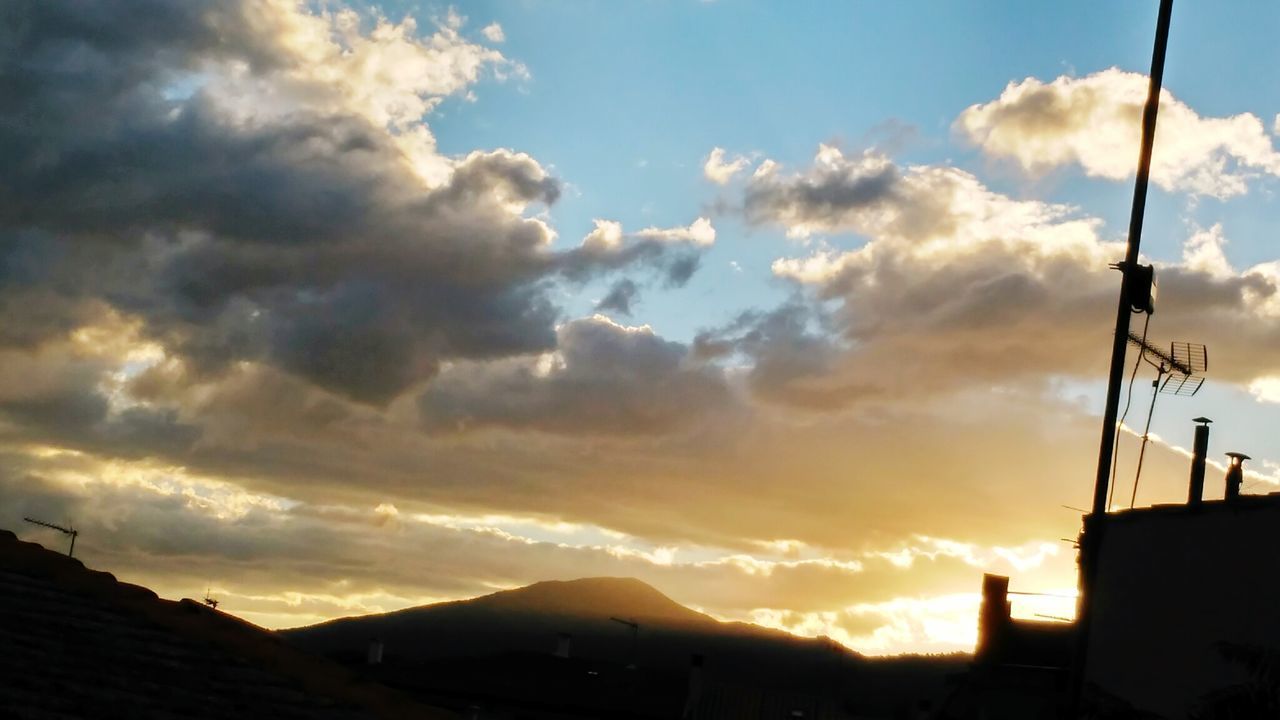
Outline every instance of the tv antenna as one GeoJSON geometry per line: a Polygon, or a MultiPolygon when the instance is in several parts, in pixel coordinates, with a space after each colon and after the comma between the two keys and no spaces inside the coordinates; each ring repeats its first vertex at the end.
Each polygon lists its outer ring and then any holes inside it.
{"type": "Polygon", "coordinates": [[[627,668],[633,670],[638,667],[638,637],[639,623],[633,620],[628,620],[616,617],[611,617],[610,620],[629,627],[631,631],[632,641],[631,655],[632,659],[631,663],[627,668]]]}
{"type": "MultiPolygon", "coordinates": [[[[1208,366],[1207,349],[1204,344],[1185,342],[1172,342],[1167,352],[1146,341],[1145,332],[1140,336],[1132,331],[1128,333],[1128,341],[1140,349],[1139,362],[1145,362],[1157,370],[1156,379],[1152,381],[1152,397],[1141,441],[1130,505],[1134,507],[1156,401],[1160,393],[1184,397],[1194,396],[1203,385],[1208,366]]],[[[1130,394],[1134,380],[1130,379],[1130,394]]]]}
{"type": "Polygon", "coordinates": [[[217,609],[220,601],[210,595],[211,588],[207,588],[206,593],[203,599],[203,603],[207,606],[213,609],[217,609]]]}
{"type": "Polygon", "coordinates": [[[68,552],[68,558],[73,556],[75,541],[78,535],[78,531],[73,528],[63,526],[27,517],[23,517],[26,522],[56,530],[70,537],[70,546],[68,552]]]}

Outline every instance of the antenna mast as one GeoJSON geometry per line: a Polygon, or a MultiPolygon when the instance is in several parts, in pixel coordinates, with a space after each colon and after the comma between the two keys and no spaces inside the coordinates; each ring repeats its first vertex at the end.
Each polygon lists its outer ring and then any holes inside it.
{"type": "Polygon", "coordinates": [[[1091,515],[1086,516],[1080,561],[1080,597],[1078,609],[1077,635],[1069,702],[1066,708],[1068,718],[1077,718],[1084,685],[1092,611],[1091,598],[1105,532],[1109,477],[1113,459],[1113,445],[1117,430],[1116,421],[1125,366],[1125,355],[1135,294],[1141,283],[1138,261],[1153,147],[1165,61],[1173,0],[1160,0],[1147,99],[1143,110],[1141,145],[1136,177],[1125,261],[1120,266],[1122,273],[1121,291],[1117,309],[1111,360],[1091,515]]]}
{"type": "Polygon", "coordinates": [[[631,629],[632,643],[631,656],[632,654],[632,661],[628,668],[633,670],[638,667],[638,639],[639,623],[633,620],[628,620],[616,617],[610,617],[610,620],[628,627],[631,629]]]}
{"type": "Polygon", "coordinates": [[[68,558],[73,556],[75,541],[78,535],[78,531],[73,528],[62,526],[28,517],[23,517],[26,522],[56,530],[71,537],[68,553],[68,558]]]}

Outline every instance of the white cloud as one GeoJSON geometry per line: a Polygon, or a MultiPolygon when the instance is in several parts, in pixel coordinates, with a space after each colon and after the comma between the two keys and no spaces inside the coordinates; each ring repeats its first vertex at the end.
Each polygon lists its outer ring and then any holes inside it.
{"type": "Polygon", "coordinates": [[[1280,403],[1280,376],[1265,376],[1253,380],[1248,386],[1249,391],[1259,402],[1280,403]]]}
{"type": "MultiPolygon", "coordinates": [[[[791,237],[805,237],[815,233],[855,233],[891,244],[931,268],[941,260],[973,252],[983,244],[1015,245],[1039,256],[1063,252],[1097,256],[1097,219],[1076,217],[1077,209],[1067,205],[1016,199],[991,191],[969,172],[946,166],[900,166],[873,150],[849,157],[833,146],[821,145],[810,168],[798,173],[784,174],[778,165],[766,162],[747,184],[743,201],[748,221],[782,225],[791,237]]],[[[805,271],[810,275],[823,269],[813,264],[805,271]]],[[[817,255],[830,254],[819,248],[817,255]]]]}
{"type": "Polygon", "coordinates": [[[1227,242],[1220,222],[1206,229],[1197,227],[1183,244],[1183,264],[1186,268],[1219,278],[1229,277],[1235,273],[1223,250],[1227,242]]]}
{"type": "MultiPolygon", "coordinates": [[[[821,146],[812,166],[793,173],[776,166],[746,182],[743,207],[750,222],[781,225],[790,235],[849,233],[865,237],[864,243],[843,251],[822,243],[810,253],[774,260],[773,273],[810,289],[833,310],[827,325],[841,332],[850,349],[807,386],[827,398],[848,389],[846,402],[936,392],[970,383],[1011,384],[1047,376],[1088,377],[1100,366],[1096,329],[1107,326],[1116,291],[1116,276],[1105,268],[1124,254],[1120,245],[1101,236],[1102,222],[1066,205],[1017,199],[992,191],[971,174],[952,167],[900,166],[873,152],[848,157],[835,148],[821,146]]],[[[1257,377],[1280,375],[1280,367],[1251,348],[1272,345],[1280,334],[1280,264],[1268,262],[1237,271],[1226,257],[1223,227],[1193,228],[1179,262],[1157,263],[1161,290],[1159,323],[1177,334],[1210,344],[1219,358],[1232,358],[1215,372],[1215,380],[1247,385],[1257,377]]]]}
{"type": "MultiPolygon", "coordinates": [[[[1009,84],[997,100],[968,107],[954,123],[958,132],[993,157],[1011,159],[1030,173],[1070,164],[1080,165],[1089,176],[1121,181],[1134,173],[1140,142],[1140,120],[1149,82],[1145,76],[1113,68],[1080,78],[1062,76],[1047,84],[1033,77],[1009,84]]],[[[1248,192],[1248,180],[1261,174],[1280,175],[1280,154],[1276,151],[1261,119],[1249,112],[1227,117],[1202,117],[1166,90],[1162,94],[1150,180],[1165,189],[1223,198],[1248,192]]]]}
{"type": "Polygon", "coordinates": [[[726,153],[725,149],[720,147],[714,147],[705,160],[703,167],[704,176],[709,180],[720,185],[725,185],[737,174],[746,168],[750,162],[748,158],[738,155],[728,162],[725,161],[726,153]]]}
{"type": "MultiPolygon", "coordinates": [[[[434,137],[422,120],[448,96],[474,97],[471,90],[486,72],[500,80],[529,77],[528,69],[497,51],[466,40],[459,32],[466,19],[452,10],[436,24],[435,33],[423,36],[412,16],[395,23],[380,14],[373,17],[373,29],[364,30],[365,17],[350,9],[313,14],[286,2],[267,5],[262,22],[280,29],[276,37],[278,49],[291,59],[268,74],[248,67],[238,59],[206,62],[198,76],[204,92],[234,121],[243,125],[278,121],[302,110],[353,112],[392,132],[392,137],[420,177],[434,187],[446,181],[451,163],[437,152],[434,137]]],[[[491,25],[481,33],[489,39],[491,25]]]]}
{"type": "Polygon", "coordinates": [[[637,237],[671,242],[687,242],[696,246],[705,247],[714,244],[716,237],[716,232],[709,219],[704,217],[699,217],[687,227],[663,228],[652,227],[641,230],[636,233],[637,237]]]}
{"type": "Polygon", "coordinates": [[[498,43],[504,42],[506,38],[503,29],[499,23],[495,22],[485,27],[480,31],[484,37],[491,42],[498,43]]]}
{"type": "Polygon", "coordinates": [[[593,219],[594,229],[583,238],[581,245],[585,248],[600,251],[609,251],[620,247],[623,241],[622,226],[620,222],[598,219],[593,219]]]}
{"type": "MultiPolygon", "coordinates": [[[[634,232],[633,237],[640,240],[649,240],[664,243],[688,243],[697,247],[706,247],[715,243],[716,232],[710,220],[701,216],[688,226],[679,226],[667,228],[650,227],[634,232]]],[[[583,239],[581,243],[582,248],[598,252],[609,252],[616,251],[623,246],[626,237],[620,222],[600,219],[593,219],[594,227],[583,239]]]]}

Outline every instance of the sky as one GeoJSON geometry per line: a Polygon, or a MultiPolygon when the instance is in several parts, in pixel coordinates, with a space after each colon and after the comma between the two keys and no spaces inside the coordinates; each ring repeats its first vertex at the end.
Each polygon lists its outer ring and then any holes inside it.
{"type": "MultiPolygon", "coordinates": [[[[27,516],[78,528],[77,558],[170,597],[216,596],[225,610],[271,628],[474,596],[547,579],[636,576],[684,604],[719,617],[829,637],[868,654],[972,650],[982,573],[1011,576],[1019,616],[1071,614],[1080,510],[1090,503],[1119,274],[1107,267],[1123,256],[1157,3],[774,3],[722,0],[307,3],[288,0],[16,0],[0,9],[0,460],[0,526],[55,548],[65,539],[22,521],[27,516]]],[[[1256,76],[1280,61],[1271,35],[1280,7],[1180,2],[1174,10],[1142,248],[1160,287],[1147,335],[1155,345],[1196,341],[1209,347],[1208,380],[1195,398],[1159,396],[1136,504],[1184,501],[1193,416],[1214,418],[1208,495],[1221,495],[1222,452],[1250,453],[1244,492],[1272,492],[1280,481],[1280,303],[1276,218],[1280,89],[1256,76]]],[[[1154,371],[1140,366],[1118,452],[1116,507],[1128,507],[1154,371]]]]}

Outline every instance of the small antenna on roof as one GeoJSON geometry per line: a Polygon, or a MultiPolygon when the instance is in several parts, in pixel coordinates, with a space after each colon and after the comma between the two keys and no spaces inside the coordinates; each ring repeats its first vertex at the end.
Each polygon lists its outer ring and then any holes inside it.
{"type": "Polygon", "coordinates": [[[203,599],[204,604],[212,609],[216,609],[219,604],[219,600],[211,596],[210,591],[212,589],[207,587],[206,593],[203,599]]]}
{"type": "Polygon", "coordinates": [[[631,662],[626,668],[633,670],[638,667],[638,638],[639,624],[637,621],[620,618],[615,616],[611,616],[610,620],[630,628],[632,640],[631,655],[631,662]]]}
{"type": "Polygon", "coordinates": [[[26,522],[56,530],[70,536],[70,547],[68,551],[68,558],[73,556],[75,541],[78,535],[78,531],[73,528],[62,526],[28,517],[23,517],[26,522]]]}
{"type": "Polygon", "coordinates": [[[1196,395],[1206,379],[1203,375],[1208,367],[1206,346],[1198,343],[1172,342],[1168,353],[1147,342],[1144,337],[1130,331],[1128,335],[1129,342],[1137,346],[1141,352],[1140,359],[1157,368],[1157,377],[1152,383],[1153,392],[1145,428],[1141,438],[1141,443],[1130,506],[1134,507],[1156,400],[1160,393],[1188,397],[1196,395]]]}

